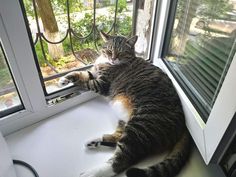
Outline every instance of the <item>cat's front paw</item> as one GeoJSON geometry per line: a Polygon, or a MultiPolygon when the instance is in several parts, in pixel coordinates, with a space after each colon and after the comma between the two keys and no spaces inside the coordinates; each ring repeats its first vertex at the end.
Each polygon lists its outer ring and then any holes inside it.
{"type": "Polygon", "coordinates": [[[58,86],[61,87],[63,87],[69,84],[70,83],[71,83],[73,82],[65,77],[61,77],[58,82],[58,86]]]}
{"type": "Polygon", "coordinates": [[[79,72],[73,72],[69,73],[59,79],[58,84],[61,88],[62,87],[68,85],[70,83],[72,83],[76,81],[77,79],[78,81],[78,78],[79,72]]]}
{"type": "Polygon", "coordinates": [[[88,80],[89,79],[89,75],[87,71],[73,71],[75,72],[71,72],[60,78],[58,82],[58,85],[61,87],[68,85],[69,83],[73,83],[77,85],[78,85],[88,80]]]}

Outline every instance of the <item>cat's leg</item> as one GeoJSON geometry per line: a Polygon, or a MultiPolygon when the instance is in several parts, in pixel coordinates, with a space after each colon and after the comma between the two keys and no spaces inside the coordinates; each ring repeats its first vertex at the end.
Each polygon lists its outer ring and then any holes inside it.
{"type": "MultiPolygon", "coordinates": [[[[111,159],[106,162],[100,165],[96,166],[96,167],[81,173],[80,176],[81,177],[111,177],[115,176],[119,173],[123,171],[116,171],[116,169],[117,167],[113,165],[114,163],[114,159],[111,159]]],[[[124,170],[129,167],[128,165],[124,170]]],[[[128,163],[123,163],[126,164],[128,163]]]]}
{"type": "Polygon", "coordinates": [[[114,97],[112,101],[111,100],[110,105],[116,115],[116,116],[119,120],[119,122],[115,132],[112,134],[104,135],[103,137],[94,139],[88,143],[87,144],[86,146],[89,148],[96,148],[102,146],[116,146],[116,144],[120,139],[122,135],[125,128],[126,123],[130,120],[132,113],[133,110],[130,98],[126,96],[122,95],[117,95],[119,96],[114,97]]]}
{"type": "Polygon", "coordinates": [[[135,154],[137,147],[136,145],[135,147],[129,139],[128,136],[124,135],[123,135],[120,140],[117,144],[115,152],[112,158],[103,164],[89,170],[80,174],[80,177],[111,177],[115,176],[120,173],[129,168],[129,167],[137,162],[138,159],[139,161],[139,156],[136,154],[135,154]]]}
{"type": "Polygon", "coordinates": [[[79,89],[86,91],[93,91],[102,95],[107,95],[107,94],[109,91],[110,83],[106,77],[104,76],[98,75],[100,76],[94,76],[91,72],[87,71],[80,71],[78,72],[72,72],[68,74],[63,77],[61,77],[58,83],[59,86],[64,86],[70,83],[74,83],[79,89]]]}
{"type": "Polygon", "coordinates": [[[103,138],[99,138],[93,139],[94,140],[88,142],[86,145],[87,148],[92,149],[97,148],[103,146],[115,147],[117,143],[120,139],[123,133],[125,126],[126,122],[122,120],[119,120],[118,125],[114,133],[110,134],[105,134],[101,137],[103,138]]]}
{"type": "Polygon", "coordinates": [[[113,169],[112,166],[112,162],[110,161],[108,161],[103,164],[89,170],[85,172],[81,173],[79,177],[112,177],[116,175],[116,174],[113,169]]]}

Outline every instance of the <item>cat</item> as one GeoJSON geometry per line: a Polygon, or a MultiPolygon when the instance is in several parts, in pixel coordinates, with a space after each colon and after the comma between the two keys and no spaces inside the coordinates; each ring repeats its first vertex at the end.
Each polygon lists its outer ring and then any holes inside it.
{"type": "Polygon", "coordinates": [[[69,73],[59,80],[59,85],[66,85],[72,82],[83,90],[91,90],[109,98],[112,106],[117,114],[119,120],[117,128],[114,133],[102,136],[101,138],[95,139],[87,144],[87,148],[96,148],[102,146],[115,146],[115,151],[113,157],[105,163],[79,175],[82,177],[109,177],[114,176],[126,170],[127,177],[172,177],[177,175],[186,162],[189,156],[191,147],[191,139],[185,124],[185,119],[180,100],[176,91],[171,81],[168,77],[162,70],[141,58],[135,56],[135,44],[137,40],[137,35],[128,39],[122,36],[113,36],[100,31],[102,37],[105,42],[101,49],[101,55],[95,63],[92,71],[81,71],[69,73]],[[135,168],[130,167],[152,153],[170,151],[166,158],[161,162],[143,169],[135,168]],[[98,61],[105,60],[102,62],[98,61]]]}

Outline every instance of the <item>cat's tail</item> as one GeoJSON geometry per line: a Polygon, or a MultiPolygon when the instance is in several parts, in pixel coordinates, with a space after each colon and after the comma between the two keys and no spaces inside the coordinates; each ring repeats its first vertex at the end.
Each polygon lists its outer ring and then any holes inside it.
{"type": "Polygon", "coordinates": [[[161,162],[148,167],[149,168],[142,169],[136,168],[132,168],[128,169],[126,173],[127,177],[173,177],[177,175],[185,164],[190,154],[191,148],[190,136],[188,132],[186,131],[181,138],[175,145],[171,153],[161,162]]]}

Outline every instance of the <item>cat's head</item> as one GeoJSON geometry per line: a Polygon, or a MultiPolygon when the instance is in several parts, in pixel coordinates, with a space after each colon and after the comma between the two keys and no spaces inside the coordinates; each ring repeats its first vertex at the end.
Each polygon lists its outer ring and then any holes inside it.
{"type": "Polygon", "coordinates": [[[137,40],[137,36],[134,36],[130,38],[127,38],[123,36],[115,36],[109,35],[101,31],[100,33],[102,38],[104,41],[105,42],[102,47],[101,52],[103,56],[104,57],[108,59],[109,63],[114,64],[112,65],[117,64],[131,60],[135,57],[135,51],[134,46],[137,40]]]}

